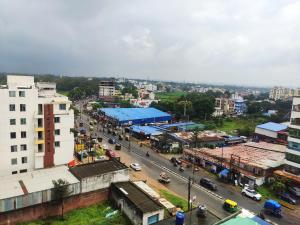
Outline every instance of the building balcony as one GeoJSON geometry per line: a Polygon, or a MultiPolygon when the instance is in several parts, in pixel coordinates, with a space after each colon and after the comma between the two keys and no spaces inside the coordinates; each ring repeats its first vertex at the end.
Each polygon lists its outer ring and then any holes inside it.
{"type": "Polygon", "coordinates": [[[286,159],[285,160],[285,164],[298,168],[300,168],[300,164],[290,161],[286,159]]]}
{"type": "Polygon", "coordinates": [[[40,144],[44,144],[45,142],[45,140],[43,139],[36,139],[35,142],[36,145],[40,144]]]}
{"type": "Polygon", "coordinates": [[[35,132],[44,132],[44,128],[42,127],[36,127],[35,130],[35,132]]]}

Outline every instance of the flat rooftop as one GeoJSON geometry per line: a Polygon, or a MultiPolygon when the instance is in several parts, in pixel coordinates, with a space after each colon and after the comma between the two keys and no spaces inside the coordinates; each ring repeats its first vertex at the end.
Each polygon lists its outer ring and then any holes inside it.
{"type": "Polygon", "coordinates": [[[144,213],[157,211],[163,209],[163,207],[158,203],[153,200],[150,196],[145,193],[133,183],[129,181],[130,182],[125,182],[115,183],[111,184],[118,190],[118,193],[122,195],[144,213]]]}
{"type": "Polygon", "coordinates": [[[22,195],[36,192],[53,188],[53,185],[52,181],[55,180],[62,179],[67,181],[71,184],[79,183],[79,180],[69,172],[69,168],[66,166],[58,166],[52,168],[37,170],[30,172],[20,174],[4,176],[0,177],[1,181],[4,185],[0,185],[0,199],[4,199],[22,195]]]}
{"type": "Polygon", "coordinates": [[[128,169],[128,167],[124,164],[117,160],[104,160],[106,161],[101,161],[88,164],[84,164],[73,167],[70,168],[70,172],[76,177],[80,180],[87,177],[91,177],[93,176],[100,175],[121,170],[128,169]]]}
{"type": "Polygon", "coordinates": [[[268,122],[268,123],[261,124],[256,127],[258,128],[268,130],[275,132],[280,132],[278,131],[286,130],[288,127],[286,125],[272,122],[268,122]]]}

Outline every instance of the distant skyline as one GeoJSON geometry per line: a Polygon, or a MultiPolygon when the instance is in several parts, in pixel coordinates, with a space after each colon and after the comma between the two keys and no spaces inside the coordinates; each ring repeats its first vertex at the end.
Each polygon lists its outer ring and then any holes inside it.
{"type": "Polygon", "coordinates": [[[11,0],[1,0],[0,5],[0,71],[8,72],[75,75],[80,76],[110,76],[159,80],[167,80],[206,83],[227,85],[264,86],[268,87],[275,86],[300,87],[300,0],[235,0],[183,1],[175,0],[153,1],[91,0],[84,1],[74,0],[49,0],[39,1],[25,0],[21,1],[11,0]]]}

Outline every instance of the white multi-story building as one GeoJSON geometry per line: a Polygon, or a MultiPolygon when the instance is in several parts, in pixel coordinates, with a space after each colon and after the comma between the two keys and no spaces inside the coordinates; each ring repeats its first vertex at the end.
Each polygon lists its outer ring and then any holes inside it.
{"type": "Polygon", "coordinates": [[[5,175],[21,173],[43,168],[47,168],[58,165],[65,164],[71,161],[73,157],[74,143],[73,135],[70,131],[74,124],[74,113],[70,106],[71,103],[66,96],[56,93],[56,85],[53,83],[34,83],[34,77],[30,76],[21,76],[7,75],[7,84],[0,86],[0,97],[1,101],[0,114],[1,114],[0,121],[1,126],[0,135],[0,152],[1,156],[0,161],[0,176],[5,175]]]}
{"type": "Polygon", "coordinates": [[[290,99],[295,96],[299,96],[300,94],[300,90],[299,88],[295,89],[286,88],[282,87],[273,87],[270,91],[269,95],[269,99],[275,100],[286,100],[290,99]]]}
{"type": "Polygon", "coordinates": [[[115,95],[115,80],[113,79],[109,80],[102,80],[99,85],[99,99],[104,100],[108,100],[113,99],[113,98],[115,95]]]}
{"type": "Polygon", "coordinates": [[[294,174],[298,176],[300,176],[300,97],[294,97],[293,102],[291,115],[291,119],[289,129],[288,146],[286,154],[286,158],[285,163],[286,164],[285,169],[286,171],[294,174]]]}

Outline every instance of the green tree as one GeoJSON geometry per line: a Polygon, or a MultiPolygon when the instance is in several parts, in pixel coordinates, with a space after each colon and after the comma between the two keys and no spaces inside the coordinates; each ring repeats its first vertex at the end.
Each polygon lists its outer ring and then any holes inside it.
{"type": "Polygon", "coordinates": [[[59,180],[53,180],[52,182],[54,187],[53,189],[53,193],[54,201],[57,201],[60,205],[61,203],[61,218],[64,219],[64,198],[68,197],[68,196],[73,192],[69,190],[69,185],[68,181],[61,179],[57,179],[59,180]]]}

